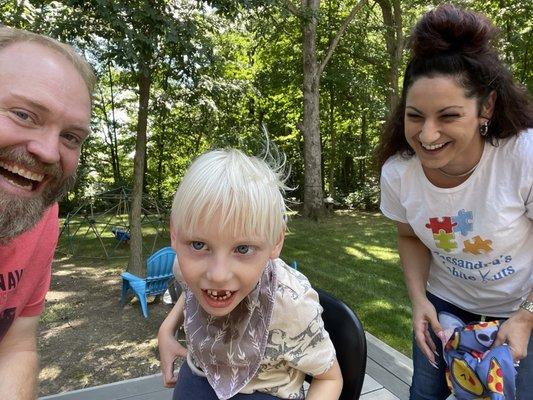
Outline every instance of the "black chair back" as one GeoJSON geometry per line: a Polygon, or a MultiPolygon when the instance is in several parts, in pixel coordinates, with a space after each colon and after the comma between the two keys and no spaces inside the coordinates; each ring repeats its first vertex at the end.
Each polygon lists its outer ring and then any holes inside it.
{"type": "Polygon", "coordinates": [[[359,399],[361,392],[365,375],[367,356],[367,345],[364,330],[360,321],[354,312],[344,303],[323,290],[317,289],[320,303],[324,310],[322,316],[324,322],[325,328],[329,334],[336,351],[337,357],[343,377],[343,389],[339,400],[354,400],[359,399]]]}

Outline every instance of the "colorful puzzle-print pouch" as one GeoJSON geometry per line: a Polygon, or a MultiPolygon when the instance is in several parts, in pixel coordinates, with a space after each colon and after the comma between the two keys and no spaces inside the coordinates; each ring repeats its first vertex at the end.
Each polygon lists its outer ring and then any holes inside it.
{"type": "Polygon", "coordinates": [[[455,327],[451,336],[444,346],[444,358],[447,365],[446,377],[449,388],[458,400],[468,400],[473,399],[494,400],[515,399],[515,381],[516,371],[514,367],[512,354],[508,345],[502,345],[491,348],[500,325],[500,321],[492,321],[490,322],[481,322],[455,327]]]}

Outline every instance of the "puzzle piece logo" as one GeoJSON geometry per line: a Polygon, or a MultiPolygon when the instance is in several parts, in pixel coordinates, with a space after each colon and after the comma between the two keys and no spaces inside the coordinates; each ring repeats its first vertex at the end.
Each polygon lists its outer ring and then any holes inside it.
{"type": "Polygon", "coordinates": [[[469,253],[477,255],[484,253],[488,253],[492,251],[492,246],[491,248],[492,240],[484,240],[478,235],[472,239],[463,241],[464,247],[463,251],[469,253]]]}
{"type": "Polygon", "coordinates": [[[457,244],[454,239],[455,238],[453,233],[448,233],[443,230],[441,230],[438,234],[434,234],[433,236],[437,247],[447,252],[451,252],[453,250],[457,248],[457,244]]]}
{"type": "Polygon", "coordinates": [[[473,232],[473,211],[466,211],[463,209],[458,212],[457,216],[452,217],[452,222],[454,223],[453,230],[455,232],[460,232],[462,236],[467,236],[469,232],[473,232]]]}
{"type": "Polygon", "coordinates": [[[434,236],[439,235],[441,231],[444,231],[445,233],[452,234],[454,226],[458,224],[452,222],[451,217],[444,217],[440,218],[429,218],[430,223],[425,225],[429,229],[431,229],[434,236]]]}

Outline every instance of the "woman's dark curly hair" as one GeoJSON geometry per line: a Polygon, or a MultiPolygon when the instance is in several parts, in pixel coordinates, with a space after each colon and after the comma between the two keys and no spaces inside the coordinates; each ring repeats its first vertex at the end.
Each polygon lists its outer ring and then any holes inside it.
{"type": "Polygon", "coordinates": [[[498,138],[512,137],[525,129],[533,126],[533,106],[526,90],[514,82],[512,75],[506,66],[500,59],[493,45],[499,30],[482,14],[459,8],[450,4],[444,4],[426,13],[413,29],[409,44],[411,56],[405,71],[401,99],[390,115],[385,125],[377,152],[377,159],[380,168],[390,156],[399,153],[410,157],[414,152],[405,139],[404,130],[404,116],[407,91],[419,77],[452,76],[465,89],[466,97],[478,99],[478,110],[492,92],[496,91],[496,100],[494,110],[485,139],[494,145],[498,138]]]}

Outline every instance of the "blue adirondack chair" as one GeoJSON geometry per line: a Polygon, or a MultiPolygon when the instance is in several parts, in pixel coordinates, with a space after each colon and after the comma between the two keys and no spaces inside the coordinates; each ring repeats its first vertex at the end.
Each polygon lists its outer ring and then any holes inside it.
{"type": "Polygon", "coordinates": [[[146,260],[147,268],[146,278],[143,279],[128,272],[121,273],[122,279],[122,285],[121,302],[124,306],[129,289],[132,290],[139,300],[144,318],[148,318],[147,296],[152,295],[162,295],[167,289],[168,283],[173,277],[172,269],[175,256],[175,251],[170,247],[164,247],[153,254],[146,260]]]}

